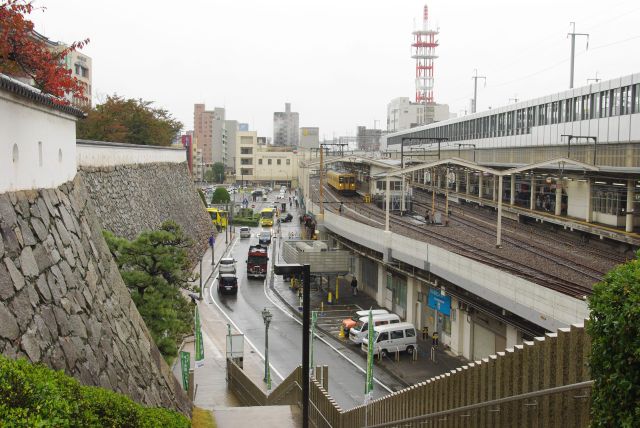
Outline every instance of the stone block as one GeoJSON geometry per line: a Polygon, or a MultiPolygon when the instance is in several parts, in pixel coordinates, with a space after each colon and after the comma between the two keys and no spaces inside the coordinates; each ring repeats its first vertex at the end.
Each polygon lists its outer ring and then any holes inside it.
{"type": "Polygon", "coordinates": [[[67,246],[71,244],[71,237],[69,233],[65,227],[63,222],[59,219],[55,220],[56,229],[61,240],[63,245],[67,246]]]}
{"type": "Polygon", "coordinates": [[[14,207],[8,195],[2,194],[0,197],[0,225],[11,228],[15,225],[17,221],[17,217],[15,212],[14,207]]]}
{"type": "Polygon", "coordinates": [[[19,337],[20,331],[16,320],[13,315],[5,305],[5,303],[0,301],[0,337],[13,341],[19,337]]]}
{"type": "Polygon", "coordinates": [[[38,242],[31,229],[27,221],[20,218],[19,217],[17,221],[21,232],[24,246],[30,246],[34,245],[38,242]]]}
{"type": "Polygon", "coordinates": [[[68,211],[66,207],[64,205],[60,205],[58,208],[62,218],[64,225],[67,230],[68,231],[72,233],[76,233],[76,231],[74,223],[71,216],[68,211]]]}
{"type": "Polygon", "coordinates": [[[46,203],[45,202],[43,198],[41,196],[36,202],[36,204],[38,208],[38,213],[37,217],[41,219],[46,228],[48,229],[50,225],[50,217],[51,215],[46,203]]]}
{"type": "Polygon", "coordinates": [[[12,279],[4,263],[0,262],[0,300],[5,301],[14,295],[14,284],[12,279]]]}
{"type": "Polygon", "coordinates": [[[39,272],[38,265],[34,256],[32,249],[29,247],[25,247],[22,251],[20,257],[20,264],[22,272],[25,277],[29,277],[33,278],[38,276],[39,272]]]}
{"type": "Polygon", "coordinates": [[[26,330],[31,322],[33,315],[33,310],[31,302],[28,291],[24,289],[17,293],[14,297],[9,305],[12,312],[17,321],[21,331],[26,331],[26,330]]]}
{"type": "Polygon", "coordinates": [[[25,283],[24,277],[15,265],[12,259],[6,257],[4,260],[5,265],[13,283],[13,285],[16,291],[20,290],[24,287],[25,283]]]}
{"type": "Polygon", "coordinates": [[[31,220],[31,224],[37,236],[39,242],[40,242],[44,241],[47,237],[49,233],[47,228],[41,219],[32,216],[31,220]]]}
{"type": "Polygon", "coordinates": [[[42,244],[38,243],[35,247],[33,253],[36,263],[38,272],[42,272],[48,268],[53,265],[52,255],[50,251],[42,244]]]}
{"type": "Polygon", "coordinates": [[[21,348],[27,355],[30,361],[35,362],[40,361],[41,354],[39,342],[35,332],[29,331],[22,336],[21,341],[21,348]]]}
{"type": "Polygon", "coordinates": [[[0,225],[0,233],[3,238],[3,243],[5,251],[9,256],[14,257],[20,253],[21,246],[15,231],[12,226],[8,226],[0,225]]]}

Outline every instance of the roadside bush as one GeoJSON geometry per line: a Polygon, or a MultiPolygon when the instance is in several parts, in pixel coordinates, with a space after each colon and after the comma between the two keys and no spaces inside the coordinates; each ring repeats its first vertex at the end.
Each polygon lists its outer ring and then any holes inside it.
{"type": "Polygon", "coordinates": [[[252,218],[234,217],[232,223],[237,226],[245,226],[256,227],[260,224],[258,218],[252,218]]]}
{"type": "Polygon", "coordinates": [[[637,259],[618,266],[605,275],[604,280],[593,287],[593,293],[589,299],[590,316],[587,329],[592,341],[590,361],[590,367],[594,385],[592,400],[592,427],[640,427],[640,421],[640,251],[637,259]]]}
{"type": "Polygon", "coordinates": [[[170,410],[159,408],[146,408],[136,403],[126,396],[102,388],[82,386],[73,378],[66,375],[61,371],[54,371],[40,364],[32,364],[23,359],[12,360],[0,355],[0,426],[15,427],[112,427],[190,427],[190,422],[184,415],[170,410]]]}

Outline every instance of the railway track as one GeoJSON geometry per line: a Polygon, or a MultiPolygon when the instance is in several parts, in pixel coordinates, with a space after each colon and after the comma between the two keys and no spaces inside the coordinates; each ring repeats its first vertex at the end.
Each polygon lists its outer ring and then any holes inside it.
{"type": "MultiPolygon", "coordinates": [[[[519,249],[537,256],[547,257],[550,262],[563,266],[577,273],[588,277],[597,282],[601,280],[604,273],[606,273],[576,261],[565,259],[561,259],[558,257],[565,257],[565,255],[552,252],[549,247],[545,247],[542,245],[535,245],[512,238],[503,234],[501,239],[503,243],[508,243],[519,249]]],[[[492,229],[487,226],[478,224],[465,218],[457,217],[449,217],[450,223],[456,223],[464,225],[491,237],[495,237],[496,231],[495,227],[492,229]]],[[[428,208],[431,206],[414,200],[413,204],[428,208]]]]}
{"type": "MultiPolygon", "coordinates": [[[[435,241],[443,244],[444,248],[464,256],[531,281],[535,282],[573,297],[582,299],[586,295],[591,294],[591,288],[572,280],[506,257],[484,249],[475,248],[466,241],[439,233],[436,228],[412,225],[405,219],[392,215],[390,219],[390,226],[400,232],[404,229],[404,236],[413,236],[422,241],[431,242],[435,241]]],[[[358,197],[337,196],[327,186],[324,193],[336,201],[344,201],[346,207],[359,215],[363,215],[369,219],[366,223],[378,228],[382,226],[384,222],[372,221],[371,219],[384,219],[384,211],[374,206],[361,203],[358,197]]],[[[599,274],[587,274],[579,268],[572,269],[578,274],[588,277],[592,280],[600,280],[599,274]]],[[[346,210],[343,214],[350,217],[355,217],[346,210]]],[[[329,205],[329,211],[337,211],[337,209],[329,205]]],[[[363,218],[353,218],[361,222],[363,218]]]]}
{"type": "MultiPolygon", "coordinates": [[[[606,273],[614,265],[627,262],[629,258],[621,256],[589,246],[582,242],[566,237],[559,239],[556,232],[548,231],[546,228],[518,223],[511,220],[503,218],[503,232],[507,231],[539,246],[544,245],[548,245],[549,242],[539,242],[535,240],[537,238],[554,243],[561,248],[556,248],[564,253],[558,254],[562,256],[567,256],[567,251],[572,255],[574,251],[584,255],[589,255],[609,265],[605,268],[594,270],[602,274],[606,273]]],[[[465,209],[459,206],[453,208],[451,204],[449,209],[453,212],[458,211],[464,218],[480,224],[484,224],[488,228],[492,228],[494,234],[496,228],[495,223],[497,218],[494,214],[482,209],[480,210],[473,210],[465,209]],[[472,211],[471,215],[468,213],[472,211]]],[[[414,198],[418,196],[421,202],[431,208],[431,197],[426,195],[429,193],[421,189],[415,189],[414,194],[414,198]]],[[[444,207],[444,199],[438,194],[436,207],[440,201],[444,207]]],[[[585,266],[589,269],[594,269],[590,266],[585,266]]],[[[456,219],[461,217],[457,216],[456,219]]]]}

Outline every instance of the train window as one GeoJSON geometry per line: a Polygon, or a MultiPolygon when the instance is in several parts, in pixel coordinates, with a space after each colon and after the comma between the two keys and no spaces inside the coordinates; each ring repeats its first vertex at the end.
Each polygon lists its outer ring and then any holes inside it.
{"type": "Polygon", "coordinates": [[[548,104],[544,104],[539,106],[538,107],[538,116],[537,125],[539,126],[546,125],[547,122],[546,119],[548,104]]]}
{"type": "Polygon", "coordinates": [[[609,111],[609,91],[602,91],[600,94],[600,101],[599,105],[600,115],[601,118],[605,118],[608,117],[609,111]]]}
{"type": "Polygon", "coordinates": [[[529,133],[532,126],[535,126],[535,111],[536,107],[529,107],[527,110],[527,133],[529,133]]]}
{"type": "Polygon", "coordinates": [[[636,84],[633,88],[632,114],[633,113],[640,113],[640,84],[636,84]]]}
{"type": "Polygon", "coordinates": [[[589,96],[587,95],[582,96],[581,116],[581,120],[585,120],[590,118],[590,109],[589,96]]]}
{"type": "Polygon", "coordinates": [[[625,87],[621,88],[621,98],[620,107],[621,105],[620,113],[621,115],[630,114],[632,110],[631,109],[631,92],[632,86],[627,86],[629,87],[625,87]]]}
{"type": "Polygon", "coordinates": [[[621,101],[621,88],[617,88],[611,91],[611,116],[615,116],[620,115],[621,101]]]}
{"type": "Polygon", "coordinates": [[[596,118],[600,117],[600,94],[598,93],[594,93],[596,94],[591,94],[591,98],[590,102],[591,106],[591,114],[590,118],[596,118]]]}
{"type": "Polygon", "coordinates": [[[580,120],[581,110],[580,98],[578,97],[577,97],[573,99],[573,110],[572,112],[571,121],[575,121],[580,120]]]}
{"type": "Polygon", "coordinates": [[[558,109],[558,102],[556,101],[552,103],[551,104],[551,124],[558,123],[558,118],[559,114],[558,109]]]}

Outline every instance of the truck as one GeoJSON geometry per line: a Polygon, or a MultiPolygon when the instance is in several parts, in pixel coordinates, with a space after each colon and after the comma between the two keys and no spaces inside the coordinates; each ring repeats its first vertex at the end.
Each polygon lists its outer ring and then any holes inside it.
{"type": "Polygon", "coordinates": [[[267,247],[259,245],[251,245],[248,250],[247,267],[247,278],[266,278],[268,257],[267,247]]]}

